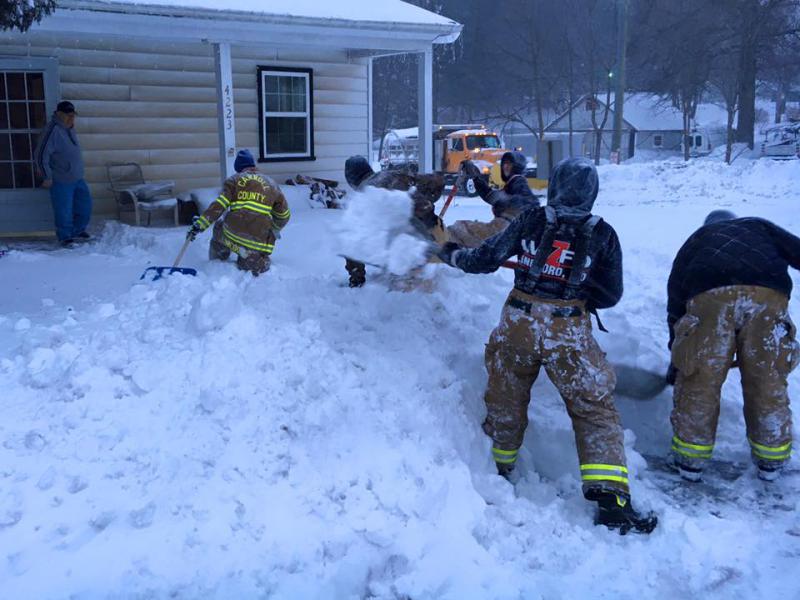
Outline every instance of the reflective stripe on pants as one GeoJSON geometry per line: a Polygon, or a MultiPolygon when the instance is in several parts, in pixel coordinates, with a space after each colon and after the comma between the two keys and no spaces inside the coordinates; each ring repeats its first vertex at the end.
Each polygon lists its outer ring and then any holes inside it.
{"type": "Polygon", "coordinates": [[[589,484],[597,482],[608,482],[616,485],[623,484],[627,487],[629,483],[628,476],[628,471],[626,467],[621,465],[593,464],[581,464],[580,468],[581,472],[581,478],[584,484],[589,484]]]}

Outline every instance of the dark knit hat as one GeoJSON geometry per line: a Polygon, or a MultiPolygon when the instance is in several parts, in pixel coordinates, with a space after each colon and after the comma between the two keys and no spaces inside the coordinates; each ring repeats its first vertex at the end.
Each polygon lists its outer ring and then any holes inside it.
{"type": "Polygon", "coordinates": [[[732,212],[724,209],[716,210],[709,213],[704,221],[704,225],[708,225],[714,223],[737,219],[736,215],[732,212]]]}
{"type": "Polygon", "coordinates": [[[234,168],[237,173],[241,172],[246,169],[255,167],[255,161],[253,156],[248,149],[243,149],[238,152],[234,164],[234,168]]]}

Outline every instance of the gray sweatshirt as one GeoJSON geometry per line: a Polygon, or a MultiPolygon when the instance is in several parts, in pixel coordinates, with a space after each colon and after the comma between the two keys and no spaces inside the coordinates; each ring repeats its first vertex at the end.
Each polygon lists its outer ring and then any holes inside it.
{"type": "Polygon", "coordinates": [[[66,128],[55,114],[40,136],[34,156],[36,168],[44,175],[45,180],[52,180],[58,183],[71,183],[84,178],[84,166],[79,142],[75,130],[66,128]]]}

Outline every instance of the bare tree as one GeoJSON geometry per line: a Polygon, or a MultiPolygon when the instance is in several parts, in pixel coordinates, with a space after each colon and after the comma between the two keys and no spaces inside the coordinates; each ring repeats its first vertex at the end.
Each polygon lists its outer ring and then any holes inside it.
{"type": "Polygon", "coordinates": [[[587,92],[592,127],[594,147],[592,153],[595,164],[599,164],[602,149],[603,137],[610,113],[612,85],[612,71],[615,59],[615,48],[614,23],[615,13],[613,4],[600,0],[574,0],[570,6],[571,20],[572,46],[578,59],[579,78],[587,92]],[[604,95],[602,110],[598,99],[604,95]]]}
{"type": "Polygon", "coordinates": [[[554,57],[557,40],[554,29],[564,16],[563,12],[549,0],[507,0],[504,4],[503,29],[504,35],[493,40],[491,55],[494,63],[491,70],[500,75],[500,83],[504,92],[504,98],[487,111],[487,118],[522,125],[538,139],[543,137],[549,115],[558,95],[560,74],[554,57]]]}
{"type": "Polygon", "coordinates": [[[738,120],[736,130],[736,141],[747,143],[750,148],[754,147],[756,112],[756,86],[760,61],[771,53],[774,46],[780,43],[783,38],[797,34],[800,29],[800,0],[728,0],[738,9],[738,26],[737,30],[740,51],[739,74],[740,83],[738,120]]]}
{"type": "Polygon", "coordinates": [[[766,83],[775,103],[774,122],[781,123],[786,109],[786,98],[793,85],[800,83],[800,34],[795,33],[787,35],[779,39],[765,53],[759,78],[766,83]]]}
{"type": "Polygon", "coordinates": [[[682,131],[684,160],[690,159],[690,138],[697,108],[707,88],[712,64],[719,50],[720,26],[716,12],[710,11],[707,5],[690,0],[650,0],[644,12],[640,13],[640,27],[636,50],[640,69],[646,73],[644,80],[648,90],[667,98],[682,112],[682,131]],[[657,45],[651,40],[659,40],[657,45]]]}

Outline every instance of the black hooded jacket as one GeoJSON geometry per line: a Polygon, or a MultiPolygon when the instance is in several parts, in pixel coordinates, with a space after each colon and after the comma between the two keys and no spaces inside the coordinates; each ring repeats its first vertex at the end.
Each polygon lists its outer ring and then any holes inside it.
{"type": "MultiPolygon", "coordinates": [[[[565,299],[576,246],[584,224],[591,218],[591,211],[599,189],[596,169],[592,163],[583,159],[566,159],[556,167],[550,181],[549,205],[555,209],[557,226],[550,254],[537,282],[526,270],[516,269],[514,287],[525,293],[548,299],[565,299]]],[[[526,211],[511,222],[504,231],[488,239],[478,248],[456,250],[450,263],[469,273],[492,273],[513,255],[523,264],[532,262],[547,226],[546,208],[540,207],[526,211]]],[[[602,220],[594,227],[585,256],[589,262],[585,279],[578,290],[577,298],[585,300],[590,310],[608,308],[615,305],[622,296],[622,252],[615,230],[602,220]]]]}
{"type": "Polygon", "coordinates": [[[505,184],[502,190],[495,190],[491,188],[486,180],[481,177],[474,178],[476,189],[483,200],[492,206],[493,214],[497,217],[505,217],[510,220],[526,210],[540,206],[538,199],[532,192],[524,175],[527,165],[527,159],[521,152],[505,152],[501,159],[501,176],[505,184]],[[506,162],[512,162],[511,176],[507,177],[503,174],[502,165],[506,162]]]}
{"type": "Polygon", "coordinates": [[[674,261],[668,282],[668,323],[670,334],[670,347],[674,336],[674,325],[686,312],[686,303],[696,295],[716,288],[735,285],[759,286],[776,290],[790,296],[792,289],[792,281],[788,272],[789,266],[800,270],[800,238],[764,219],[756,218],[739,218],[716,222],[699,228],[684,244],[678,252],[674,261]]]}

